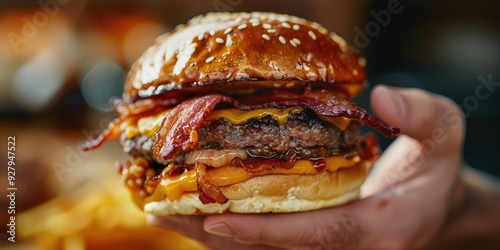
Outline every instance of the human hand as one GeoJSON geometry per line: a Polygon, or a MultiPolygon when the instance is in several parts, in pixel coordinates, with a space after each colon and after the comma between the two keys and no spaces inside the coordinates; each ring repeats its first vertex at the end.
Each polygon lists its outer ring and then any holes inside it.
{"type": "Polygon", "coordinates": [[[384,153],[375,164],[375,168],[362,188],[361,199],[343,206],[307,212],[282,214],[251,214],[247,215],[229,214],[204,216],[164,217],[148,216],[148,223],[165,228],[175,230],[187,236],[198,240],[216,249],[254,249],[275,247],[288,249],[385,248],[408,248],[421,246],[431,241],[439,232],[454,208],[458,207],[463,198],[462,185],[458,177],[462,164],[461,153],[464,130],[463,118],[457,106],[447,98],[415,89],[398,89],[378,86],[372,91],[371,98],[372,108],[376,115],[390,125],[400,127],[402,134],[384,153]]]}

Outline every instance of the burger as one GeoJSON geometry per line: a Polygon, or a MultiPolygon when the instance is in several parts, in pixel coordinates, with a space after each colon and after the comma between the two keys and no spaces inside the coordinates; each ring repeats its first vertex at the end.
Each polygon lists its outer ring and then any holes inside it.
{"type": "Polygon", "coordinates": [[[84,150],[95,149],[107,140],[118,139],[131,160],[116,163],[124,185],[129,188],[136,203],[148,213],[162,216],[225,213],[282,213],[312,210],[343,204],[356,198],[372,164],[378,158],[379,150],[373,134],[362,135],[360,128],[363,123],[390,137],[399,134],[399,128],[390,127],[348,100],[363,90],[366,85],[364,59],[357,56],[340,37],[318,24],[297,17],[272,13],[248,13],[213,13],[196,17],[159,38],[132,66],[125,84],[123,98],[113,103],[119,115],[101,135],[91,138],[82,146],[84,150]]]}

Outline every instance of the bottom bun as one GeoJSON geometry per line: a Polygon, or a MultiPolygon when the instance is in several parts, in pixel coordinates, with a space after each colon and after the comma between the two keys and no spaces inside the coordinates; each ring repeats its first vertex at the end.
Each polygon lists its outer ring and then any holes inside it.
{"type": "Polygon", "coordinates": [[[159,216],[176,215],[217,214],[230,212],[237,213],[281,213],[305,211],[340,205],[348,202],[357,198],[361,186],[366,178],[371,162],[365,161],[347,168],[342,168],[334,172],[327,171],[313,175],[270,175],[254,177],[244,182],[220,188],[229,201],[224,204],[214,203],[202,204],[196,192],[186,193],[178,200],[172,202],[168,199],[147,203],[144,207],[145,212],[151,214],[159,216]]]}

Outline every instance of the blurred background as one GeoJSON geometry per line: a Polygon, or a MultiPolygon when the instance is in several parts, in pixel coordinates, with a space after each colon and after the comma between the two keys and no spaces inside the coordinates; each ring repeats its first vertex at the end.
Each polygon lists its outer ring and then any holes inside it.
{"type": "MultiPolygon", "coordinates": [[[[141,248],[193,249],[201,246],[174,233],[147,227],[142,214],[129,200],[113,167],[114,160],[126,158],[117,142],[106,143],[98,152],[82,153],[78,147],[88,135],[102,131],[116,115],[108,104],[110,99],[120,98],[126,74],[131,65],[154,40],[159,35],[199,14],[215,11],[270,11],[296,15],[322,24],[346,39],[357,52],[366,57],[370,88],[381,83],[393,86],[422,88],[449,97],[459,104],[467,117],[467,131],[463,158],[470,166],[500,177],[498,145],[500,138],[500,79],[500,28],[499,1],[416,1],[407,0],[373,1],[284,0],[279,1],[221,0],[208,1],[198,0],[169,1],[147,0],[140,1],[124,0],[1,0],[0,5],[0,162],[1,226],[8,224],[4,209],[8,207],[6,197],[6,158],[7,136],[16,136],[16,180],[17,244],[12,246],[22,249],[58,249],[113,248],[127,249],[141,248]]],[[[362,106],[369,109],[368,89],[355,101],[362,106]]],[[[6,231],[0,226],[0,248],[6,246],[6,231]]],[[[391,141],[380,137],[383,148],[391,141]]]]}

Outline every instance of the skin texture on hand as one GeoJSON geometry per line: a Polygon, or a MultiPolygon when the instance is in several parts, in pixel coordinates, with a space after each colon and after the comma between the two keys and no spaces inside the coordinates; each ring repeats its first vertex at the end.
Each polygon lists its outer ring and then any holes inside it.
{"type": "Polygon", "coordinates": [[[376,115],[390,125],[400,127],[403,135],[399,136],[375,164],[373,171],[362,188],[361,199],[343,206],[301,213],[279,214],[252,214],[246,215],[230,214],[203,216],[180,216],[160,218],[149,215],[147,220],[150,224],[177,231],[189,237],[199,240],[216,249],[269,249],[274,248],[297,249],[400,249],[424,246],[436,238],[447,223],[452,213],[460,207],[464,199],[464,188],[459,176],[462,166],[461,152],[464,135],[464,122],[462,114],[457,106],[447,98],[416,89],[397,89],[384,86],[376,86],[371,94],[371,106],[376,115]]]}

